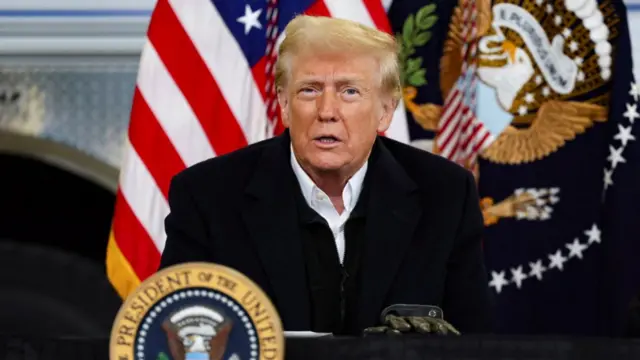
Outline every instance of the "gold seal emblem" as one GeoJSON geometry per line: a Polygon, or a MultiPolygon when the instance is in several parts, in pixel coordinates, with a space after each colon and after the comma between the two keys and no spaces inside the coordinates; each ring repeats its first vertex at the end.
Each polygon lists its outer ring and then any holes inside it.
{"type": "Polygon", "coordinates": [[[224,266],[207,263],[187,263],[164,269],[147,279],[125,301],[115,319],[110,338],[110,360],[276,360],[284,359],[284,335],[280,318],[272,302],[255,283],[239,272],[224,266]]]}

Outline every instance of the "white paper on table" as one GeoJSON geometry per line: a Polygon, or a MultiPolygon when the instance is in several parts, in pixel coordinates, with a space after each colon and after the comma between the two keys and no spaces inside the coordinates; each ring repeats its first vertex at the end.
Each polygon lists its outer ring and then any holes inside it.
{"type": "Polygon", "coordinates": [[[284,333],[285,337],[296,338],[308,338],[319,337],[331,335],[333,334],[329,333],[321,333],[309,331],[284,331],[284,333]]]}

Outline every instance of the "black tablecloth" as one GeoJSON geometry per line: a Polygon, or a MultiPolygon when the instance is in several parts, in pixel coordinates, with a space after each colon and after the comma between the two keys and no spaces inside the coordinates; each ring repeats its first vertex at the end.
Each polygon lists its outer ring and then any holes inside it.
{"type": "MultiPolygon", "coordinates": [[[[596,360],[640,359],[640,340],[577,338],[509,337],[481,336],[446,337],[421,337],[404,336],[394,338],[384,337],[368,338],[343,338],[287,339],[286,346],[287,359],[303,359],[307,360],[322,359],[368,359],[373,360],[392,359],[396,360],[409,359],[458,359],[462,360],[509,359],[543,360],[557,359],[596,360]]],[[[81,339],[77,338],[41,339],[10,336],[0,336],[0,360],[36,360],[45,359],[68,360],[91,360],[108,359],[108,339],[81,339]]]]}

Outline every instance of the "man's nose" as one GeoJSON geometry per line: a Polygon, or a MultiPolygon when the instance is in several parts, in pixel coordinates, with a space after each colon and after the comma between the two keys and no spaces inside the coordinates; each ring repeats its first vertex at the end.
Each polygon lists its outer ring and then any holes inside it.
{"type": "Polygon", "coordinates": [[[337,118],[337,108],[338,102],[337,95],[335,91],[331,89],[326,89],[323,93],[318,100],[318,111],[319,117],[321,121],[335,121],[337,118]]]}

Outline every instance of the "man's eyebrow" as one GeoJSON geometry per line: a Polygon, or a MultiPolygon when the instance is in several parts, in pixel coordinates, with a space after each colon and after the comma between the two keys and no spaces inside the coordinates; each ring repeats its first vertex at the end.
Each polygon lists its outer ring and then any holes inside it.
{"type": "MultiPolygon", "coordinates": [[[[344,84],[351,84],[363,82],[365,80],[362,76],[354,75],[344,75],[342,76],[338,76],[333,79],[333,82],[343,85],[344,84]]],[[[313,84],[323,84],[326,82],[323,77],[316,76],[312,76],[304,77],[303,75],[302,79],[295,82],[296,85],[313,84]]]]}
{"type": "Polygon", "coordinates": [[[365,81],[365,78],[361,76],[355,75],[346,75],[344,76],[339,76],[335,78],[335,81],[340,84],[347,84],[360,83],[365,81]]]}
{"type": "Polygon", "coordinates": [[[298,85],[317,84],[321,84],[325,82],[319,77],[306,77],[308,78],[303,78],[296,81],[295,84],[298,85]]]}

